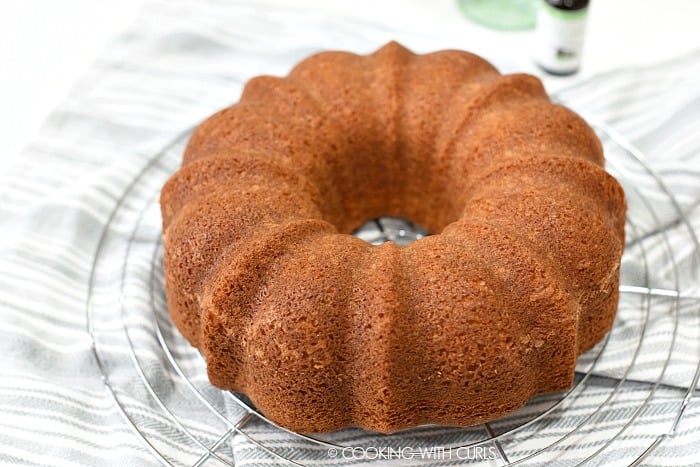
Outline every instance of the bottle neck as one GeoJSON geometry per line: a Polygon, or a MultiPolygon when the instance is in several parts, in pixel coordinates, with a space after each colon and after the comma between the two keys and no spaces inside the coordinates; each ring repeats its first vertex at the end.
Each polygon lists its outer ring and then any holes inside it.
{"type": "Polygon", "coordinates": [[[545,0],[547,4],[557,9],[569,11],[574,11],[581,10],[587,8],[589,4],[589,0],[545,0]]]}

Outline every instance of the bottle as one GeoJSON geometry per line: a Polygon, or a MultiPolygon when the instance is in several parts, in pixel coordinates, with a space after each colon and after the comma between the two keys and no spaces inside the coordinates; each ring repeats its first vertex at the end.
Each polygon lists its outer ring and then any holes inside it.
{"type": "Polygon", "coordinates": [[[580,67],[588,9],[589,0],[540,0],[540,6],[537,17],[537,22],[535,34],[535,61],[539,67],[550,74],[559,75],[568,75],[576,73],[580,67]]]}
{"type": "Polygon", "coordinates": [[[536,21],[537,8],[539,0],[457,0],[457,3],[463,14],[472,21],[483,26],[498,30],[507,31],[525,30],[534,29],[536,21]]]}

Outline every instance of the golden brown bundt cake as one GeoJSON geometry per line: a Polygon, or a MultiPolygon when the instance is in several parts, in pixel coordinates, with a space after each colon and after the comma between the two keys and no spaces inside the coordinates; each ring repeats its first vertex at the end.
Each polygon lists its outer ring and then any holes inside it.
{"type": "Polygon", "coordinates": [[[597,343],[612,326],[617,304],[620,259],[624,243],[625,202],[621,186],[604,171],[601,144],[587,124],[570,110],[551,103],[537,78],[522,74],[503,76],[481,58],[459,50],[416,55],[394,42],[366,57],[342,52],[319,53],[303,61],[285,78],[256,77],[247,84],[239,103],[212,116],[196,129],[185,152],[183,166],[166,184],[161,194],[168,307],[174,321],[185,337],[204,354],[212,384],[247,395],[268,418],[285,427],[302,432],[321,432],[352,426],[387,432],[421,424],[470,425],[494,419],[516,409],[536,394],[570,388],[577,356],[597,343]],[[349,234],[366,220],[384,215],[409,218],[434,233],[403,248],[389,242],[375,247],[349,234]]]}

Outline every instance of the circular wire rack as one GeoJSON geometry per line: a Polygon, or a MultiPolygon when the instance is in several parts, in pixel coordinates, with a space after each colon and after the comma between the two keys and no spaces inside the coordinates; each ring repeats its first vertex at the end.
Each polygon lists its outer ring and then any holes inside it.
{"type": "MultiPolygon", "coordinates": [[[[699,241],[675,197],[639,151],[611,128],[601,123],[594,125],[604,145],[609,171],[622,183],[628,199],[627,239],[621,268],[620,305],[614,328],[601,343],[579,358],[572,390],[539,396],[514,413],[493,422],[467,428],[426,426],[390,435],[373,434],[355,428],[321,435],[303,435],[283,429],[265,418],[245,396],[216,389],[207,381],[205,360],[179,333],[168,316],[164,294],[162,234],[158,197],[163,183],[178,168],[189,131],[150,159],[133,177],[114,207],[103,230],[91,272],[87,305],[88,331],[93,340],[93,350],[106,387],[128,425],[156,459],[166,465],[234,465],[234,460],[267,459],[266,463],[298,465],[368,464],[395,465],[417,464],[542,465],[559,460],[565,451],[570,465],[583,464],[595,458],[596,464],[637,465],[668,437],[673,436],[698,383],[700,372],[700,355],[688,355],[679,341],[685,338],[698,339],[700,298],[686,293],[697,279],[686,274],[680,261],[700,264],[699,241]]],[[[355,235],[375,245],[389,240],[404,245],[428,233],[401,219],[383,218],[367,222],[355,235]]]]}

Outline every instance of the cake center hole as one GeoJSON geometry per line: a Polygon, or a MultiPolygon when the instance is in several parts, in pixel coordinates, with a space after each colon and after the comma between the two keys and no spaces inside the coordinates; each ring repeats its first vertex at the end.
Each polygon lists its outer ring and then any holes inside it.
{"type": "Polygon", "coordinates": [[[413,223],[408,219],[385,216],[379,218],[373,219],[366,222],[352,232],[353,235],[373,245],[379,245],[389,241],[393,242],[400,246],[405,246],[430,234],[426,229],[413,223]]]}

